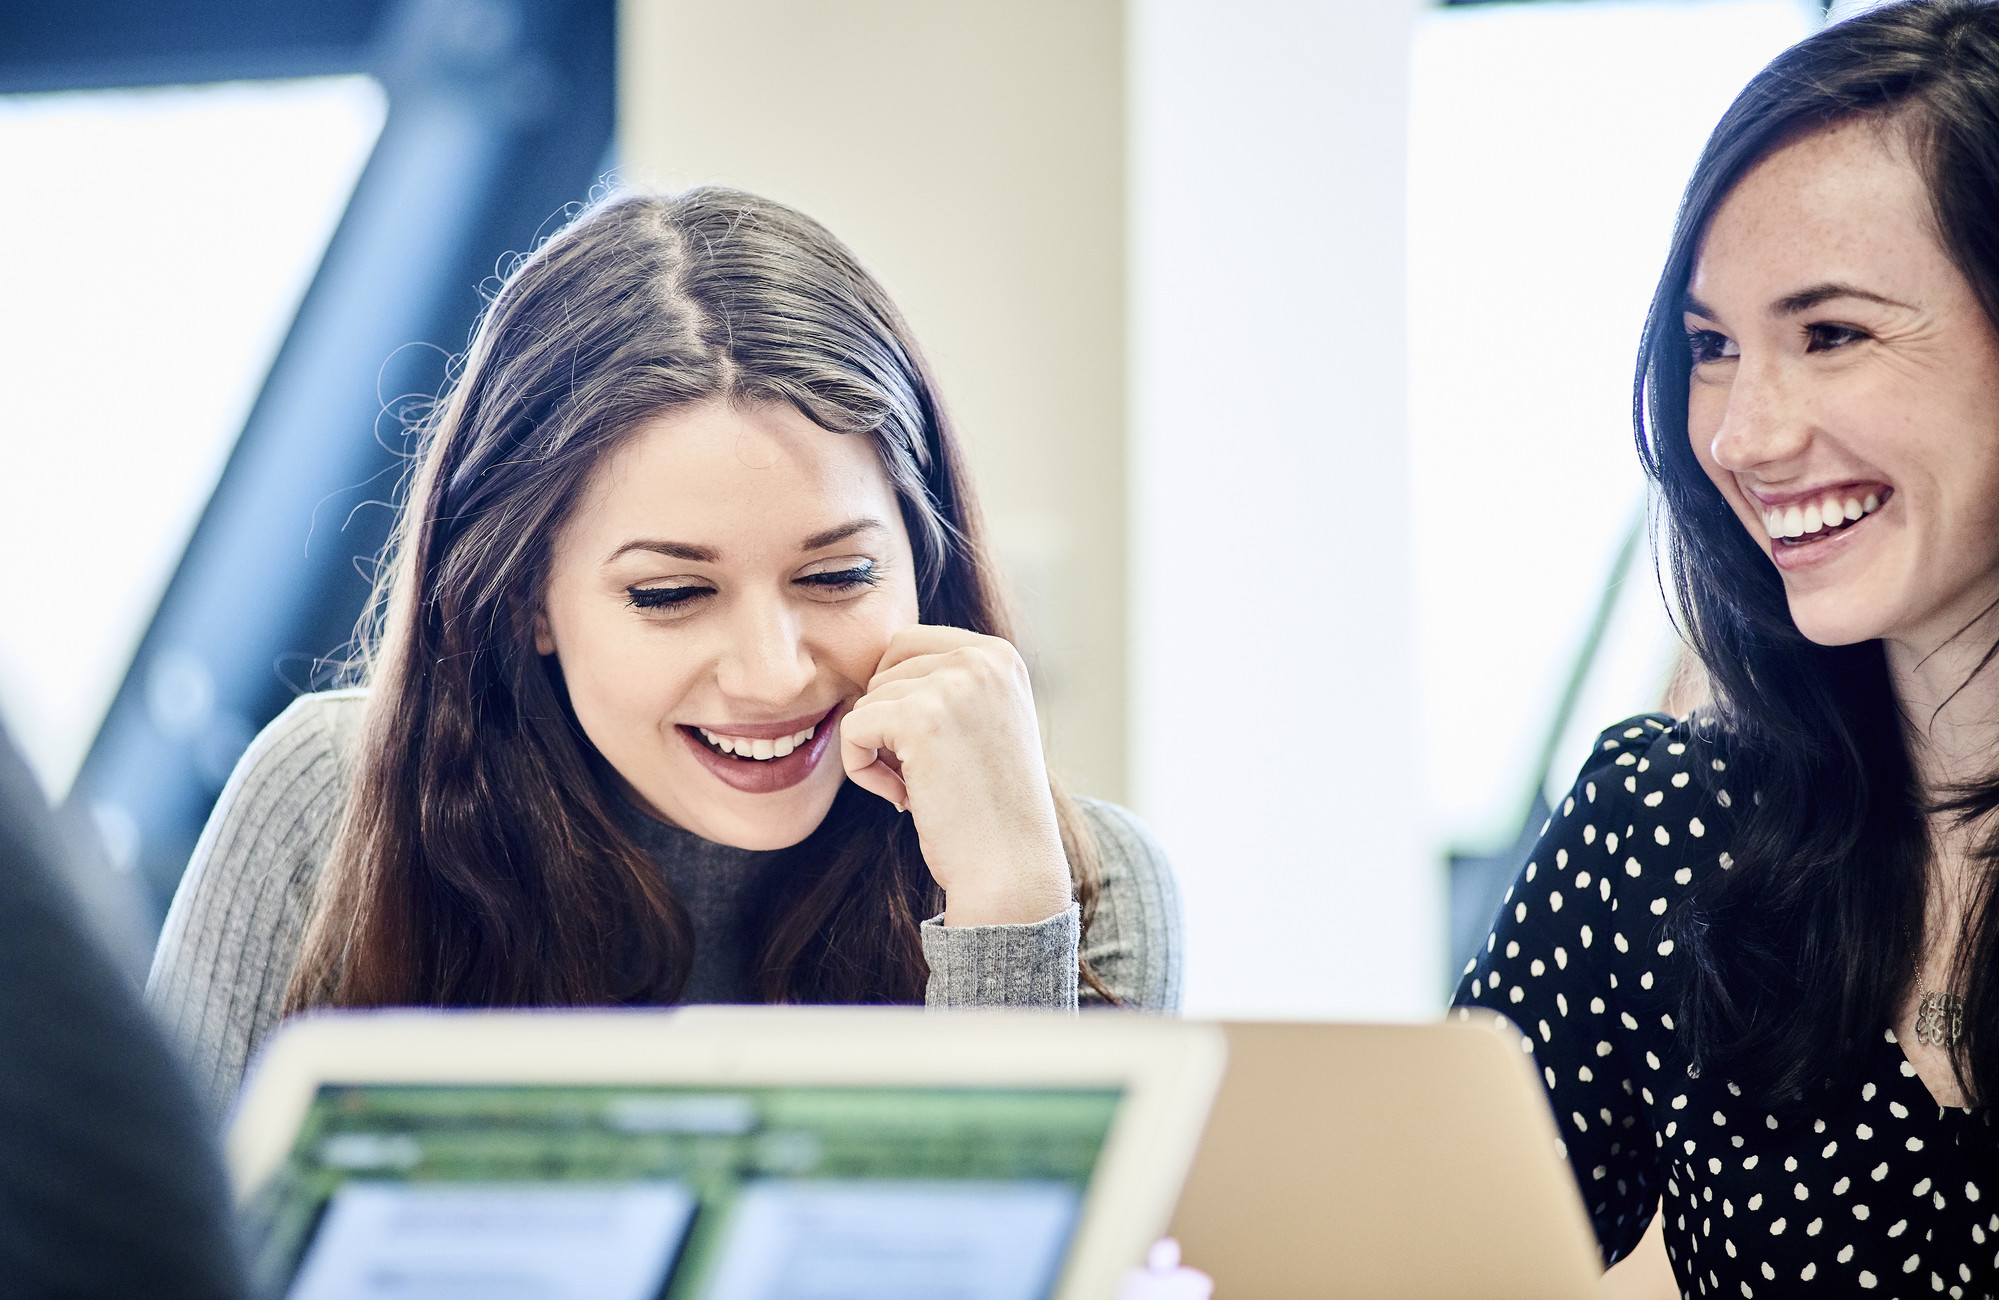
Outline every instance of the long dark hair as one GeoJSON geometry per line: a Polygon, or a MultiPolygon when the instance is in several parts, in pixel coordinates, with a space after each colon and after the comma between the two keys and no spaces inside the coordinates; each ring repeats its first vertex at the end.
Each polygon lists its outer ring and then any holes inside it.
{"type": "MultiPolygon", "coordinates": [[[[593,467],[644,419],[708,400],[788,403],[831,433],[871,438],[897,497],[913,548],[921,620],[1005,637],[1009,626],[959,446],[922,356],[885,291],[829,232],[795,210],[739,191],[703,187],[677,195],[617,194],[586,210],[513,270],[488,307],[448,392],[428,424],[374,608],[362,631],[359,672],[370,688],[364,732],[333,850],[322,874],[285,1005],[556,1005],[673,1002],[691,970],[691,921],[660,873],[618,826],[556,668],[535,652],[533,625],[555,538],[593,467]]],[[[927,979],[918,925],[942,905],[908,817],[848,784],[816,832],[790,850],[759,913],[753,984],[767,1001],[919,1002],[927,979]]],[[[1086,920],[1098,892],[1094,841],[1075,803],[1055,788],[1057,813],[1086,920]]]]}
{"type": "MultiPolygon", "coordinates": [[[[1913,772],[1905,720],[1894,695],[1881,642],[1825,647],[1805,639],[1792,620],[1779,574],[1697,462],[1687,431],[1690,353],[1681,317],[1697,249],[1715,211],[1752,166],[1798,135],[1865,118],[1901,132],[1926,182],[1941,243],[1999,328],[1999,5],[1982,0],[1912,0],[1833,25],[1778,56],[1736,99],[1710,137],[1689,184],[1643,338],[1634,408],[1640,454],[1659,491],[1671,578],[1686,633],[1712,679],[1716,703],[1709,729],[1730,770],[1713,778],[1735,797],[1734,867],[1714,874],[1670,920],[1690,969],[1681,1016],[1697,1058],[1773,1105],[1787,1104],[1813,1083],[1834,1077],[1876,1042],[1910,988],[1915,956],[1911,937],[1923,935],[1932,810],[1974,818],[1999,808],[1999,774],[1929,806],[1913,772]]],[[[1963,1038],[1952,1055],[1959,1080],[1973,1098],[1999,1096],[1999,902],[1992,887],[1999,837],[1986,836],[1974,856],[1979,876],[1950,974],[1967,1001],[1963,1038]]]]}

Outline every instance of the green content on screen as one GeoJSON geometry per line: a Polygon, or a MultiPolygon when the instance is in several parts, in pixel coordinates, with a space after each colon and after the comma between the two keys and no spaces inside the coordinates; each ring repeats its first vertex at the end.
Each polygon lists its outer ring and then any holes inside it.
{"type": "Polygon", "coordinates": [[[318,1091],[286,1163],[246,1210],[261,1294],[276,1300],[461,1300],[898,1300],[945,1295],[971,1300],[1042,1300],[1054,1286],[1121,1093],[1117,1089],[777,1087],[327,1086],[318,1091]]]}

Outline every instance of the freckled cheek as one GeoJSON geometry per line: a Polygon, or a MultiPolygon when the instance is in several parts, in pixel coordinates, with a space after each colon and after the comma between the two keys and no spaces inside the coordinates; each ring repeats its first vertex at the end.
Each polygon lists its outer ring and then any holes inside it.
{"type": "Polygon", "coordinates": [[[1984,557],[1988,565],[1999,564],[1999,483],[1989,478],[1984,485],[1985,490],[1968,499],[1959,498],[1956,509],[1945,513],[1943,532],[1956,533],[1956,538],[1945,537],[1940,544],[1941,548],[1968,556],[1984,557]],[[1955,516],[1956,526],[1951,528],[1951,516],[1955,516]]]}
{"type": "Polygon", "coordinates": [[[1718,480],[1726,473],[1715,460],[1714,443],[1726,414],[1726,392],[1697,384],[1692,386],[1689,395],[1687,423],[1691,448],[1710,477],[1718,480]]]}
{"type": "Polygon", "coordinates": [[[1689,406],[1688,424],[1690,444],[1703,471],[1751,534],[1760,541],[1764,535],[1744,517],[1746,512],[1753,513],[1752,507],[1741,499],[1741,491],[1732,474],[1715,459],[1712,447],[1721,419],[1721,411],[1703,409],[1702,395],[1697,392],[1689,406]]]}
{"type": "Polygon", "coordinates": [[[1937,419],[1933,424],[1946,432],[1904,431],[1895,443],[1883,442],[1876,457],[1897,485],[1897,524],[1924,536],[1924,544],[1953,555],[1993,555],[1999,551],[1999,437],[1984,433],[1981,425],[1959,420],[1954,426],[1937,419]]]}
{"type": "Polygon", "coordinates": [[[1968,439],[1979,451],[1976,472],[1961,479],[1971,499],[1964,504],[1990,532],[1999,531],[1999,434],[1982,430],[1968,439]]]}

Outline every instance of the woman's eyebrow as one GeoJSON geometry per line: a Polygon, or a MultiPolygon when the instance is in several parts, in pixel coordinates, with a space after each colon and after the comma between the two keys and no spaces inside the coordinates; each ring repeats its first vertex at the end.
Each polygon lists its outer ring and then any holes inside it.
{"type": "Polygon", "coordinates": [[[719,557],[719,552],[712,548],[683,543],[652,539],[636,539],[622,544],[606,558],[605,564],[611,563],[629,552],[642,551],[667,557],[701,563],[715,563],[719,557]]]}
{"type": "MultiPolygon", "coordinates": [[[[721,553],[713,547],[656,539],[634,539],[619,546],[604,560],[607,565],[633,550],[699,563],[717,563],[721,553]]],[[[861,517],[805,538],[800,551],[810,551],[833,545],[860,533],[886,527],[881,521],[872,517],[861,517]]]]}
{"type": "Polygon", "coordinates": [[[871,517],[862,517],[810,536],[801,543],[800,550],[807,552],[833,545],[862,532],[881,529],[886,526],[879,520],[871,517]]]}
{"type": "Polygon", "coordinates": [[[1778,317],[1792,315],[1809,310],[1825,302],[1841,298],[1850,298],[1908,310],[1908,305],[1852,285],[1836,282],[1825,282],[1783,297],[1772,304],[1771,315],[1778,317]]]}

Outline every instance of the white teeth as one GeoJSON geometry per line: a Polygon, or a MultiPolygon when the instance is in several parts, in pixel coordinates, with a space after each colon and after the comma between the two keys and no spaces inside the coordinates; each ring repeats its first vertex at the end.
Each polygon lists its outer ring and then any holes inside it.
{"type": "Polygon", "coordinates": [[[1864,500],[1849,498],[1843,501],[1838,496],[1829,496],[1821,501],[1772,509],[1764,516],[1764,527],[1771,538],[1795,538],[1839,528],[1877,510],[1882,502],[1876,494],[1868,494],[1864,500]]]}
{"type": "Polygon", "coordinates": [[[723,753],[760,761],[765,761],[786,756],[811,739],[816,733],[816,724],[795,734],[773,740],[736,737],[712,732],[703,727],[695,727],[698,733],[723,753]]]}

